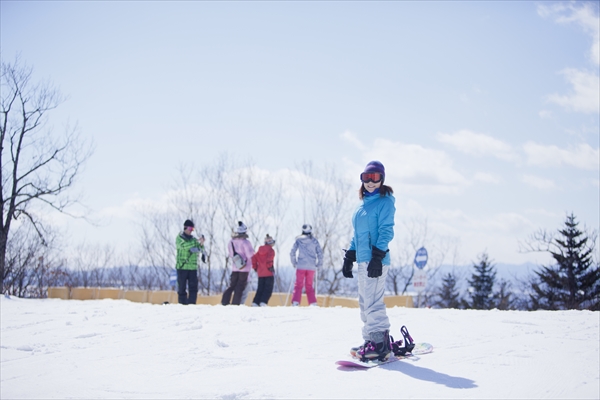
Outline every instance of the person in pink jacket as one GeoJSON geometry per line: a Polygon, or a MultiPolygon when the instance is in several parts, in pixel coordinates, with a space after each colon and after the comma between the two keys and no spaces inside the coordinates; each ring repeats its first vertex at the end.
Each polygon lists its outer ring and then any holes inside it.
{"type": "Polygon", "coordinates": [[[252,257],[255,253],[252,245],[248,239],[247,231],[247,227],[242,221],[238,221],[238,224],[228,245],[229,256],[232,261],[232,270],[229,287],[223,293],[221,303],[223,305],[240,305],[243,293],[247,283],[250,271],[252,270],[252,257]]]}

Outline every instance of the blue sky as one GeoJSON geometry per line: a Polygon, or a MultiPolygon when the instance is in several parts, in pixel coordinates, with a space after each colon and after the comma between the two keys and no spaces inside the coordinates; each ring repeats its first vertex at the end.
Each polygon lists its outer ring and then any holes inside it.
{"type": "Polygon", "coordinates": [[[467,263],[484,250],[497,262],[517,263],[544,260],[540,255],[518,254],[518,242],[539,228],[557,230],[571,211],[589,228],[599,228],[599,2],[105,2],[1,1],[1,58],[11,62],[18,53],[22,61],[33,67],[36,78],[50,79],[68,98],[51,117],[56,128],[65,121],[78,122],[82,133],[95,141],[96,151],[84,170],[78,189],[85,193],[86,201],[105,222],[100,228],[61,220],[75,238],[125,246],[135,241],[136,228],[130,216],[137,203],[160,201],[182,163],[208,164],[224,152],[253,159],[260,168],[274,172],[307,160],[334,163],[354,181],[366,162],[376,158],[386,164],[387,180],[397,193],[398,225],[413,218],[426,218],[431,230],[445,236],[459,238],[461,255],[467,263]]]}

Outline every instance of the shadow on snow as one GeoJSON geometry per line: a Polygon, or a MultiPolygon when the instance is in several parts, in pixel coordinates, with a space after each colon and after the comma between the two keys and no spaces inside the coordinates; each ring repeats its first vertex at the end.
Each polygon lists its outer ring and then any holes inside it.
{"type": "MultiPolygon", "coordinates": [[[[400,360],[400,362],[394,362],[373,368],[382,368],[393,371],[397,371],[416,379],[431,382],[455,389],[470,389],[478,387],[473,380],[465,378],[452,376],[447,374],[438,372],[431,369],[417,366],[400,360]]],[[[357,368],[340,366],[337,370],[346,371],[367,371],[369,368],[357,368]]]]}

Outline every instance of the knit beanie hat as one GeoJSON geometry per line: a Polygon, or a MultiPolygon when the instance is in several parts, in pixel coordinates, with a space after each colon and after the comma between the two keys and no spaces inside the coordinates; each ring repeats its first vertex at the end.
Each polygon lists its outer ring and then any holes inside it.
{"type": "Polygon", "coordinates": [[[385,169],[382,163],[378,161],[370,161],[366,166],[363,172],[364,173],[380,173],[381,175],[381,183],[383,186],[383,184],[385,180],[385,169]]]}
{"type": "Polygon", "coordinates": [[[370,172],[374,172],[382,174],[382,176],[385,176],[385,169],[382,163],[378,161],[370,161],[366,166],[363,172],[365,173],[370,172]]]}
{"type": "Polygon", "coordinates": [[[193,227],[195,227],[194,223],[190,220],[189,219],[185,220],[184,224],[184,228],[193,227]]]}
{"type": "Polygon", "coordinates": [[[312,226],[309,224],[304,224],[302,227],[302,233],[305,234],[310,234],[312,231],[312,226]]]}
{"type": "Polygon", "coordinates": [[[235,230],[236,233],[238,234],[242,234],[246,233],[247,229],[247,227],[242,221],[238,221],[238,226],[235,230]]]}
{"type": "Polygon", "coordinates": [[[275,244],[275,241],[268,233],[265,238],[265,244],[267,245],[271,245],[275,244]]]}

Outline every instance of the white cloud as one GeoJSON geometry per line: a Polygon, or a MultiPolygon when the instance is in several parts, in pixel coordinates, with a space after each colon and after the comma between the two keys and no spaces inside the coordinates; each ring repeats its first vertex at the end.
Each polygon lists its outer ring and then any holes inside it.
{"type": "Polygon", "coordinates": [[[454,226],[460,232],[471,232],[471,234],[479,239],[483,239],[487,246],[492,246],[497,237],[497,233],[510,234],[521,234],[531,232],[535,227],[533,223],[527,218],[519,213],[511,212],[492,214],[485,217],[468,214],[461,210],[437,210],[432,219],[439,219],[444,223],[454,226]]]}
{"type": "Polygon", "coordinates": [[[447,262],[462,263],[468,264],[484,251],[488,252],[492,259],[499,262],[508,262],[517,264],[525,262],[549,262],[544,254],[536,253],[525,253],[519,252],[519,238],[524,238],[528,236],[539,227],[537,216],[529,217],[528,212],[495,212],[491,210],[479,214],[474,210],[465,210],[458,208],[440,208],[424,206],[420,203],[405,197],[397,197],[397,207],[403,211],[396,214],[398,226],[394,240],[401,241],[408,236],[407,230],[400,226],[406,221],[417,220],[425,220],[429,229],[438,237],[454,238],[458,240],[456,249],[459,253],[455,260],[451,254],[453,247],[448,247],[447,262]]]}
{"type": "Polygon", "coordinates": [[[548,119],[552,117],[552,115],[551,111],[545,110],[540,110],[538,114],[541,119],[548,119]]]}
{"type": "MultiPolygon", "coordinates": [[[[551,5],[538,5],[537,10],[539,15],[544,18],[551,18],[559,24],[568,24],[573,23],[579,26],[592,37],[592,45],[588,55],[594,66],[600,65],[600,25],[597,7],[590,3],[578,4],[574,3],[555,3],[551,5]]],[[[567,95],[551,94],[547,100],[573,111],[587,113],[600,113],[600,82],[597,72],[571,68],[567,68],[561,72],[573,87],[572,92],[567,95]]]]}
{"type": "Polygon", "coordinates": [[[443,151],[425,148],[419,145],[394,142],[384,139],[376,139],[373,148],[365,153],[365,160],[379,160],[385,165],[388,182],[398,182],[401,186],[400,190],[425,192],[430,193],[458,193],[462,189],[470,184],[469,180],[454,168],[451,158],[443,151]]]}
{"type": "Polygon", "coordinates": [[[461,130],[453,134],[438,133],[437,137],[440,142],[448,144],[460,151],[467,154],[479,156],[483,156],[490,155],[500,159],[509,161],[515,159],[516,155],[511,146],[491,136],[466,130],[461,130]]]}
{"type": "Polygon", "coordinates": [[[522,146],[527,156],[527,162],[531,165],[537,165],[547,167],[566,165],[572,166],[580,169],[593,170],[599,170],[600,154],[599,149],[594,149],[587,144],[581,144],[574,148],[564,149],[558,147],[554,145],[542,145],[529,141],[522,146]]]}
{"type": "Polygon", "coordinates": [[[565,24],[574,23],[580,26],[584,31],[592,36],[593,42],[589,54],[593,63],[600,66],[600,28],[599,19],[597,11],[593,4],[589,3],[578,4],[572,3],[555,3],[551,5],[541,4],[537,6],[538,15],[544,18],[553,18],[558,24],[565,24]]]}
{"type": "Polygon", "coordinates": [[[554,181],[548,179],[535,176],[531,175],[523,175],[521,179],[523,182],[534,187],[538,189],[547,190],[555,189],[556,187],[554,181]]]}
{"type": "Polygon", "coordinates": [[[527,209],[523,211],[526,213],[532,215],[535,217],[539,216],[546,217],[553,219],[560,220],[564,215],[563,213],[559,213],[542,208],[534,208],[530,209],[527,209]]]}
{"type": "Polygon", "coordinates": [[[503,213],[497,214],[486,220],[478,221],[482,230],[486,230],[489,226],[494,230],[513,234],[526,232],[530,231],[535,227],[529,219],[518,213],[509,212],[507,213],[503,213]]]}
{"type": "Polygon", "coordinates": [[[351,144],[355,147],[360,150],[365,150],[366,146],[359,140],[357,135],[355,133],[348,131],[346,131],[340,135],[340,137],[351,144]]]}
{"type": "Polygon", "coordinates": [[[500,180],[497,176],[487,173],[477,172],[474,177],[474,181],[476,181],[486,183],[491,183],[496,184],[500,182],[500,180]]]}
{"type": "Polygon", "coordinates": [[[567,81],[571,84],[573,88],[571,93],[567,95],[552,94],[547,97],[548,101],[559,105],[570,110],[586,113],[596,113],[600,112],[600,80],[597,74],[572,68],[568,68],[560,72],[565,75],[567,81]]]}

